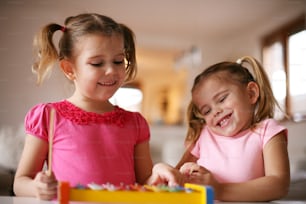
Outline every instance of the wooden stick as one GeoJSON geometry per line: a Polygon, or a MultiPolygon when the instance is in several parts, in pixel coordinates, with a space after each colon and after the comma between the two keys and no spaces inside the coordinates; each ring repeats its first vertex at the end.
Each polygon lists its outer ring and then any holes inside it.
{"type": "Polygon", "coordinates": [[[53,144],[54,128],[54,120],[55,110],[53,107],[50,111],[49,124],[48,136],[49,142],[48,159],[48,164],[47,175],[51,176],[52,172],[52,162],[53,144]]]}

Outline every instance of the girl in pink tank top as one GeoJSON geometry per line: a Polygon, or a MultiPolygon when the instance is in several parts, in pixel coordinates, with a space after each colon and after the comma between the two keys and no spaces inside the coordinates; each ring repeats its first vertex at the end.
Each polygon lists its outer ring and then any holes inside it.
{"type": "Polygon", "coordinates": [[[215,191],[216,199],[226,201],[267,201],[281,198],[287,194],[290,177],[289,162],[287,148],[287,129],[279,124],[273,119],[275,107],[278,107],[267,76],[259,62],[253,58],[248,56],[240,59],[236,62],[224,62],[213,65],[206,69],[195,78],[192,90],[192,99],[188,108],[188,121],[189,127],[186,139],[187,150],[176,167],[184,175],[187,182],[213,186],[215,191]],[[253,69],[249,71],[244,64],[253,69]]]}

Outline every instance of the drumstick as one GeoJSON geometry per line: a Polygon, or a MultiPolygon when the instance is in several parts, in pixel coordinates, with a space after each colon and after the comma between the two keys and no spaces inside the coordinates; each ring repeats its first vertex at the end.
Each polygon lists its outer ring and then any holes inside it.
{"type": "Polygon", "coordinates": [[[52,172],[52,154],[53,144],[54,128],[54,121],[55,109],[52,108],[50,111],[49,124],[48,137],[49,141],[48,158],[48,164],[47,175],[50,176],[51,176],[52,172]]]}

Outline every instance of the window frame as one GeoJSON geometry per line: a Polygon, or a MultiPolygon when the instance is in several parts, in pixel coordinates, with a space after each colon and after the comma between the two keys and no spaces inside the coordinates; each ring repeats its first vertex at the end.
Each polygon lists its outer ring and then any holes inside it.
{"type": "MultiPolygon", "coordinates": [[[[285,106],[285,110],[283,110],[288,117],[286,117],[281,120],[295,120],[293,115],[292,113],[292,109],[290,93],[290,79],[288,75],[289,75],[289,52],[288,54],[289,46],[289,37],[292,35],[302,31],[306,29],[306,15],[304,14],[303,14],[298,17],[292,21],[277,29],[268,34],[262,38],[261,53],[262,54],[261,58],[264,59],[263,52],[264,54],[264,48],[270,46],[274,43],[276,42],[280,42],[283,48],[283,59],[284,69],[286,76],[286,89],[285,106]]],[[[302,120],[306,120],[306,114],[302,115],[302,120]]]]}

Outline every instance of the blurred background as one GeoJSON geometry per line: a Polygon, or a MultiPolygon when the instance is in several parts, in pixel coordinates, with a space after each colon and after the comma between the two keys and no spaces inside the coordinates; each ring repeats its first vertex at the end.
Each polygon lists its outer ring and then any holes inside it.
{"type": "MultiPolygon", "coordinates": [[[[305,105],[306,99],[306,41],[305,26],[306,0],[187,0],[86,0],[1,0],[0,5],[0,89],[1,93],[0,110],[0,169],[13,175],[18,162],[24,139],[23,122],[26,112],[37,103],[61,100],[69,96],[73,88],[56,66],[49,79],[41,86],[35,86],[35,76],[30,72],[33,60],[32,48],[33,36],[44,25],[51,22],[63,24],[66,17],[85,12],[94,12],[109,16],[119,22],[126,24],[135,32],[137,47],[138,73],[136,80],[120,91],[112,98],[112,102],[131,110],[140,111],[150,124],[152,154],[154,162],[163,161],[175,165],[184,150],[183,143],[187,128],[185,115],[190,96],[190,90],[194,77],[209,65],[226,60],[235,61],[240,57],[246,55],[254,56],[265,65],[275,93],[281,105],[290,118],[284,121],[282,112],[276,116],[289,130],[289,147],[290,159],[293,172],[299,172],[306,167],[306,125],[305,121],[306,109],[305,105]]],[[[58,32],[55,38],[55,42],[62,33],[58,32]]],[[[4,181],[0,178],[0,189],[4,181]]]]}

